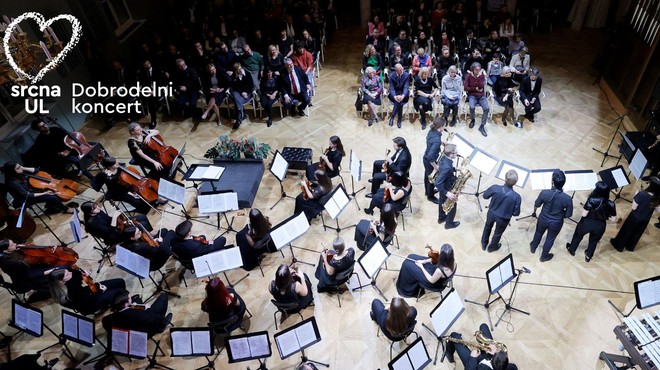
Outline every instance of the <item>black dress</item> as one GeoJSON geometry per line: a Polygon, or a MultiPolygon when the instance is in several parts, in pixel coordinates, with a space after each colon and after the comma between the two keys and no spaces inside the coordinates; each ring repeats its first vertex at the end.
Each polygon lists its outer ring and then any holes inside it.
{"type": "MultiPolygon", "coordinates": [[[[253,246],[250,246],[247,237],[249,230],[248,224],[243,229],[236,234],[236,244],[240,250],[243,263],[242,268],[247,271],[250,271],[258,266],[258,260],[261,255],[266,252],[272,253],[277,251],[277,250],[272,240],[266,244],[263,248],[257,249],[253,246]]],[[[256,245],[261,239],[268,236],[257,237],[257,236],[251,234],[250,235],[256,245]]]]}
{"type": "Polygon", "coordinates": [[[96,283],[97,288],[97,292],[92,292],[88,285],[83,283],[82,273],[77,270],[69,269],[73,276],[65,284],[67,291],[67,297],[75,307],[77,309],[84,314],[92,313],[98,310],[108,308],[112,303],[115,295],[120,292],[125,290],[126,286],[125,281],[120,278],[112,279],[96,283]],[[102,283],[106,288],[106,290],[102,290],[97,286],[102,283]]]}
{"type": "Polygon", "coordinates": [[[303,193],[298,195],[295,200],[295,207],[294,214],[296,215],[300,213],[300,212],[304,212],[308,221],[310,221],[321,213],[324,209],[323,205],[320,198],[324,197],[329,191],[325,193],[321,187],[313,183],[311,191],[314,197],[307,200],[304,199],[303,193]]]}
{"type": "Polygon", "coordinates": [[[170,167],[163,166],[160,171],[156,170],[152,162],[148,161],[138,154],[139,150],[152,159],[157,161],[156,157],[150,148],[145,144],[144,140],[149,133],[149,131],[144,129],[142,141],[139,141],[133,137],[129,138],[127,143],[128,145],[129,151],[134,161],[139,165],[149,169],[148,177],[158,180],[162,177],[167,178],[170,170],[170,167]]]}
{"type": "MultiPolygon", "coordinates": [[[[341,163],[343,156],[336,150],[331,150],[327,152],[328,160],[334,165],[332,170],[326,165],[326,175],[331,178],[336,177],[339,173],[339,167],[341,163]]],[[[314,178],[314,172],[319,168],[319,162],[315,162],[306,168],[306,176],[309,180],[314,178]]]]}
{"type": "MultiPolygon", "coordinates": [[[[392,193],[398,193],[401,189],[405,194],[397,200],[393,200],[391,195],[387,202],[392,205],[392,210],[398,213],[405,209],[406,205],[405,201],[406,201],[410,193],[406,188],[402,187],[396,187],[392,193]]],[[[384,198],[385,188],[379,188],[376,192],[371,199],[369,209],[377,208],[381,209],[385,203],[383,200],[384,198]]]]}
{"type": "Polygon", "coordinates": [[[311,304],[313,300],[312,287],[311,281],[309,279],[306,274],[304,274],[305,282],[308,292],[306,296],[302,297],[297,294],[295,290],[295,282],[293,282],[285,294],[281,294],[277,289],[275,285],[275,280],[271,281],[270,286],[270,290],[273,297],[277,302],[282,303],[297,303],[297,307],[294,309],[287,312],[290,313],[297,313],[305,308],[311,304]]]}
{"type": "Polygon", "coordinates": [[[334,275],[329,275],[325,269],[324,264],[322,260],[323,256],[321,256],[314,276],[318,279],[317,289],[321,290],[325,288],[329,285],[333,285],[337,284],[335,276],[344,271],[348,270],[355,262],[355,250],[352,248],[348,248],[345,256],[338,260],[333,258],[329,263],[334,269],[334,275]]]}
{"type": "Polygon", "coordinates": [[[51,266],[42,264],[36,265],[29,265],[20,258],[15,258],[10,254],[6,254],[0,253],[0,270],[9,276],[14,289],[20,293],[32,290],[43,293],[50,293],[47,276],[43,273],[53,267],[51,266]]]}
{"type": "Polygon", "coordinates": [[[634,202],[638,204],[637,209],[631,211],[623,224],[616,237],[610,240],[612,244],[618,251],[623,251],[624,248],[629,251],[633,251],[638,243],[653,215],[654,209],[651,202],[653,197],[646,191],[641,191],[635,195],[634,202]]]}
{"type": "MultiPolygon", "coordinates": [[[[442,269],[441,272],[445,275],[434,284],[429,283],[426,277],[416,264],[409,259],[418,260],[426,260],[428,257],[412,254],[407,256],[402,265],[400,271],[396,284],[398,294],[404,297],[417,297],[419,293],[423,294],[425,293],[424,288],[433,289],[440,289],[444,285],[447,277],[442,269]]],[[[430,275],[433,275],[437,267],[429,262],[422,265],[430,275]]]]}
{"type": "MultiPolygon", "coordinates": [[[[370,249],[379,239],[379,235],[370,233],[369,232],[371,221],[366,219],[362,219],[357,223],[355,230],[354,239],[358,248],[363,251],[370,249]]],[[[378,225],[378,234],[384,234],[384,238],[382,242],[387,246],[390,242],[392,238],[393,234],[390,234],[382,225],[378,225]]]]}
{"type": "MultiPolygon", "coordinates": [[[[425,80],[422,80],[419,76],[415,76],[414,86],[416,91],[421,91],[427,94],[431,94],[434,88],[436,89],[438,88],[437,84],[435,80],[429,77],[425,80]]],[[[419,107],[422,106],[422,111],[425,112],[432,110],[432,98],[427,97],[416,94],[413,99],[414,105],[415,110],[419,111],[419,107]]]]}

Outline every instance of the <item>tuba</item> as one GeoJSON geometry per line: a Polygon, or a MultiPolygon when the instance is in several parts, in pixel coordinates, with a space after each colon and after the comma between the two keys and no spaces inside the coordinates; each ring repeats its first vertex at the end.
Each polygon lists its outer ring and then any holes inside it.
{"type": "Polygon", "coordinates": [[[484,334],[480,331],[476,331],[474,335],[475,339],[475,342],[467,341],[462,339],[451,337],[446,337],[447,340],[455,343],[462,344],[468,347],[475,348],[485,352],[489,347],[490,345],[494,345],[499,352],[508,352],[506,345],[503,344],[492,339],[486,338],[484,334]]]}
{"type": "MultiPolygon", "coordinates": [[[[430,175],[428,177],[428,181],[432,184],[434,184],[439,172],[438,169],[434,168],[430,175]]],[[[448,136],[446,142],[447,143],[451,143],[452,140],[455,133],[456,132],[449,132],[448,130],[444,129],[445,132],[448,132],[448,136]]],[[[438,157],[435,162],[437,166],[438,165],[444,156],[444,149],[443,151],[438,157]]]]}
{"type": "MultiPolygon", "coordinates": [[[[457,195],[460,194],[468,179],[472,177],[471,172],[466,168],[469,164],[470,160],[469,159],[465,159],[462,166],[458,171],[459,172],[456,180],[451,190],[452,193],[457,195]]],[[[454,207],[457,199],[451,199],[447,198],[442,206],[444,213],[449,213],[454,207]]]]}

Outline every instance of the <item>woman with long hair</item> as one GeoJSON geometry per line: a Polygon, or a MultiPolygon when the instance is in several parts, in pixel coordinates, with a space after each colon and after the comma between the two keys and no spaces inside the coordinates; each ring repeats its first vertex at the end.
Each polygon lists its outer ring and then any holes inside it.
{"type": "Polygon", "coordinates": [[[333,178],[339,175],[339,168],[342,159],[346,154],[341,140],[338,136],[334,135],[329,138],[328,147],[320,157],[320,161],[313,163],[306,168],[306,174],[307,178],[314,178],[314,172],[321,167],[321,161],[325,167],[325,173],[329,178],[333,178]]]}
{"type": "Polygon", "coordinates": [[[277,251],[272,241],[269,236],[271,225],[268,217],[264,216],[259,209],[254,208],[249,211],[249,222],[243,229],[236,234],[236,243],[240,250],[243,262],[242,268],[249,271],[258,266],[259,262],[259,257],[266,252],[272,253],[277,251]]]}
{"type": "Polygon", "coordinates": [[[633,199],[632,205],[632,209],[615,238],[610,239],[610,242],[618,251],[623,252],[624,248],[629,251],[634,251],[636,246],[644,232],[652,217],[654,212],[660,212],[660,179],[654,176],[650,178],[650,185],[644,190],[638,191],[633,199]]]}
{"type": "Polygon", "coordinates": [[[277,302],[282,303],[297,303],[297,307],[287,313],[297,313],[311,304],[313,300],[312,287],[311,282],[306,274],[285,264],[281,264],[278,268],[276,272],[275,280],[271,281],[269,287],[269,291],[277,302]]]}
{"type": "Polygon", "coordinates": [[[380,217],[379,221],[363,219],[359,221],[356,227],[354,238],[359,249],[364,251],[369,249],[380,239],[384,244],[388,245],[396,232],[397,224],[396,213],[394,212],[391,204],[385,204],[380,213],[380,217]]]}
{"type": "Polygon", "coordinates": [[[382,59],[381,54],[377,52],[376,48],[372,44],[368,44],[365,49],[363,56],[363,68],[366,72],[367,67],[371,67],[375,70],[377,75],[379,75],[382,82],[382,71],[384,67],[384,62],[382,59]]]}
{"type": "Polygon", "coordinates": [[[46,298],[50,297],[50,293],[47,275],[52,271],[52,266],[44,264],[31,265],[26,262],[19,245],[10,239],[2,239],[0,242],[0,269],[11,278],[12,285],[17,292],[26,292],[34,289],[39,295],[30,298],[31,302],[35,297],[41,297],[46,298]]]}
{"type": "Polygon", "coordinates": [[[303,192],[296,197],[294,215],[304,212],[309,222],[324,210],[324,207],[320,200],[324,196],[328,194],[332,189],[332,182],[325,172],[318,169],[314,173],[314,180],[308,185],[306,181],[301,181],[301,187],[303,188],[303,192]]]}
{"type": "Polygon", "coordinates": [[[273,71],[269,67],[265,67],[260,84],[260,104],[267,114],[267,127],[271,127],[273,122],[272,119],[272,108],[274,103],[277,102],[280,88],[280,84],[273,71]]]}
{"type": "Polygon", "coordinates": [[[404,297],[417,297],[419,293],[424,294],[424,288],[440,288],[444,286],[445,282],[455,271],[456,266],[453,249],[450,244],[443,244],[439,252],[436,264],[432,264],[432,259],[424,256],[413,254],[408,255],[402,264],[396,284],[397,290],[400,295],[404,297]]]}
{"type": "Polygon", "coordinates": [[[84,314],[90,314],[102,309],[107,309],[112,305],[115,294],[126,289],[126,285],[124,280],[120,278],[112,279],[96,283],[92,287],[85,283],[83,277],[83,272],[69,267],[53,269],[48,276],[51,295],[57,302],[63,305],[71,305],[77,310],[84,314]]]}
{"type": "Polygon", "coordinates": [[[400,340],[404,337],[406,332],[415,326],[417,311],[415,307],[410,307],[402,297],[394,297],[391,301],[389,310],[385,308],[383,302],[376,298],[372,302],[370,315],[371,319],[377,323],[384,334],[389,339],[395,341],[400,340]]]}
{"type": "Polygon", "coordinates": [[[226,329],[230,331],[234,330],[241,326],[243,316],[246,310],[246,306],[242,298],[231,287],[227,288],[219,277],[214,277],[208,281],[205,287],[206,297],[202,302],[201,307],[202,311],[207,312],[211,323],[222,321],[235,314],[238,318],[236,322],[229,325],[226,329]]]}
{"type": "Polygon", "coordinates": [[[382,209],[383,205],[387,203],[391,204],[395,213],[401,212],[406,206],[405,200],[407,199],[412,190],[412,183],[403,172],[398,171],[391,173],[389,180],[383,188],[378,189],[371,199],[370,206],[364,209],[365,213],[372,215],[374,208],[382,209]],[[386,201],[385,198],[386,191],[389,192],[389,197],[386,201]]]}
{"type": "Polygon", "coordinates": [[[352,248],[346,248],[344,240],[338,237],[333,240],[332,247],[332,253],[326,250],[322,252],[315,272],[315,276],[318,280],[317,289],[319,293],[327,291],[328,285],[337,284],[336,275],[347,270],[353,266],[355,262],[355,250],[352,248]]]}
{"type": "Polygon", "coordinates": [[[27,179],[24,173],[33,173],[37,172],[35,168],[24,167],[16,162],[6,162],[3,166],[2,170],[5,177],[5,184],[9,193],[13,198],[13,206],[19,210],[24,203],[28,206],[38,203],[46,203],[45,213],[49,214],[56,213],[64,213],[73,214],[73,208],[77,208],[78,204],[74,202],[70,202],[65,206],[52,190],[48,190],[41,192],[31,190],[27,179]]]}

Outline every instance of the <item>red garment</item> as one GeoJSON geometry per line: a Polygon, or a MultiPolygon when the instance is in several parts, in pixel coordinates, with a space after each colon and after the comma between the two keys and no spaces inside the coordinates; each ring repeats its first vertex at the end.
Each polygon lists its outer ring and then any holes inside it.
{"type": "Polygon", "coordinates": [[[467,73],[464,82],[464,89],[468,95],[468,96],[483,97],[485,93],[484,87],[486,78],[485,74],[481,73],[475,78],[472,73],[467,73]],[[476,91],[478,87],[481,91],[476,91]]]}
{"type": "Polygon", "coordinates": [[[303,71],[308,72],[313,70],[313,58],[312,54],[307,51],[304,47],[302,50],[302,54],[298,55],[295,52],[291,57],[291,58],[295,66],[299,66],[303,71]]]}

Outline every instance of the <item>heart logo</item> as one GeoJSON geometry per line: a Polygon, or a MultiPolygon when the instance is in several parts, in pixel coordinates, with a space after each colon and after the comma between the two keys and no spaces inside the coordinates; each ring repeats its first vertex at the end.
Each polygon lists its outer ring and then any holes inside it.
{"type": "Polygon", "coordinates": [[[63,14],[50,19],[46,21],[42,14],[34,12],[26,12],[18,17],[8,25],[4,35],[3,44],[6,56],[10,65],[18,74],[26,77],[34,84],[41,80],[46,73],[57,67],[60,62],[72,48],[76,46],[82,33],[82,28],[78,18],[68,14],[63,14]],[[37,23],[41,32],[43,32],[54,22],[64,19],[69,21],[72,26],[72,36],[64,48],[44,67],[34,76],[31,75],[19,68],[10,52],[9,41],[14,28],[20,23],[27,19],[32,19],[37,23]]]}

